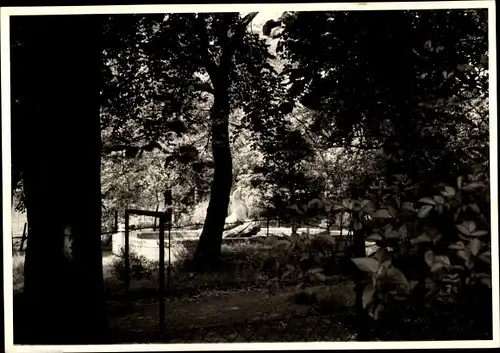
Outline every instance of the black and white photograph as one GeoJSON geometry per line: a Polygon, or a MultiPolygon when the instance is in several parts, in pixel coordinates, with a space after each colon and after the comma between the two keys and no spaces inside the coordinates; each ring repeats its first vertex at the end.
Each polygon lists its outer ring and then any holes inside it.
{"type": "Polygon", "coordinates": [[[197,349],[219,350],[225,343],[246,351],[266,343],[270,349],[293,349],[293,343],[306,348],[365,347],[436,347],[499,347],[498,199],[495,12],[494,1],[396,3],[85,6],[2,8],[2,139],[4,298],[6,352],[48,347],[108,346],[107,351],[127,347],[139,352],[149,343],[161,350],[182,350],[185,344],[196,344],[197,349]]]}

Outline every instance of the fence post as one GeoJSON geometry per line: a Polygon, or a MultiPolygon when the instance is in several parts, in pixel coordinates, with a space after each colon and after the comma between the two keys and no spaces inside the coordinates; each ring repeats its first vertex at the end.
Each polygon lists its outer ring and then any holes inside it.
{"type": "MultiPolygon", "coordinates": [[[[370,341],[370,332],[371,330],[369,317],[362,304],[362,299],[364,287],[363,281],[365,278],[365,274],[357,268],[355,279],[355,285],[356,299],[355,303],[356,311],[357,333],[358,334],[357,341],[370,341]]],[[[353,257],[366,257],[366,246],[363,232],[354,228],[354,223],[360,221],[358,214],[351,213],[350,231],[353,237],[353,257]]]]}
{"type": "Polygon", "coordinates": [[[117,233],[118,231],[118,210],[115,210],[114,219],[114,233],[117,233]]]}
{"type": "Polygon", "coordinates": [[[130,267],[129,250],[130,252],[129,245],[129,211],[125,209],[125,242],[124,246],[125,254],[125,293],[127,294],[129,293],[130,281],[130,267]]]}
{"type": "Polygon", "coordinates": [[[267,237],[269,237],[270,220],[270,216],[268,212],[267,217],[267,237]]]}
{"type": "Polygon", "coordinates": [[[345,213],[341,212],[340,215],[339,223],[340,225],[340,237],[342,237],[343,233],[343,214],[345,213]]]}
{"type": "Polygon", "coordinates": [[[20,251],[23,251],[24,243],[26,239],[27,222],[25,222],[22,236],[21,241],[20,247],[20,251]]]}
{"type": "Polygon", "coordinates": [[[168,256],[169,256],[168,260],[167,275],[167,293],[169,293],[170,289],[171,269],[171,253],[172,255],[171,249],[172,239],[171,239],[172,219],[172,210],[168,210],[168,239],[169,245],[168,249],[169,251],[168,256]]]}
{"type": "Polygon", "coordinates": [[[158,290],[159,312],[159,326],[160,332],[162,335],[165,331],[165,304],[164,300],[165,282],[165,234],[164,230],[165,226],[165,216],[160,217],[159,232],[159,240],[160,244],[159,253],[159,286],[158,290]]]}
{"type": "Polygon", "coordinates": [[[167,219],[168,241],[168,257],[167,278],[167,293],[169,292],[170,288],[171,263],[171,234],[173,210],[172,209],[172,194],[170,189],[169,192],[170,190],[169,197],[166,201],[167,201],[167,210],[166,215],[167,219]]]}
{"type": "MultiPolygon", "coordinates": [[[[157,218],[155,216],[153,226],[153,231],[156,231],[157,222],[157,218]]],[[[157,204],[156,211],[157,213],[159,209],[159,204],[157,204]]]]}

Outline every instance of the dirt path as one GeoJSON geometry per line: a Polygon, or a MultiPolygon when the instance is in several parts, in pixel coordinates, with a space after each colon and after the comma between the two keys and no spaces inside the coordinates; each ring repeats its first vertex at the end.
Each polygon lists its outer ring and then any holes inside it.
{"type": "MultiPolygon", "coordinates": [[[[202,294],[185,299],[166,299],[166,320],[169,327],[177,329],[189,329],[195,327],[200,327],[218,325],[223,325],[260,319],[264,317],[268,319],[282,315],[286,315],[294,311],[307,310],[307,307],[293,304],[290,299],[291,291],[284,289],[272,296],[262,290],[229,292],[213,291],[208,294],[202,294]]],[[[126,326],[132,329],[143,330],[156,329],[158,325],[158,301],[149,299],[133,301],[132,306],[126,309],[120,306],[119,301],[107,302],[110,309],[110,326],[126,326]]]]}
{"type": "Polygon", "coordinates": [[[158,302],[153,299],[136,300],[126,307],[118,301],[109,301],[109,324],[117,340],[129,342],[176,342],[180,343],[197,342],[225,342],[248,341],[257,337],[263,342],[308,340],[331,341],[343,341],[355,339],[351,330],[347,328],[343,319],[338,315],[311,315],[311,306],[296,304],[292,297],[292,289],[283,288],[271,296],[264,290],[212,291],[187,298],[166,298],[166,325],[169,338],[161,338],[157,335],[159,327],[158,302]]]}

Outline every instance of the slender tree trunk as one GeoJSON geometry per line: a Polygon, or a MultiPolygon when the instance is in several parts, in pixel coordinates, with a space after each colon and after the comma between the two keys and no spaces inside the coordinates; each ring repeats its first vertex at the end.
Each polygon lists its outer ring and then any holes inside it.
{"type": "Polygon", "coordinates": [[[214,177],[211,189],[211,194],[204,225],[195,253],[195,259],[197,270],[202,272],[216,265],[220,257],[225,220],[228,214],[228,209],[232,184],[232,160],[229,137],[229,94],[230,80],[229,75],[233,64],[234,44],[242,40],[247,26],[256,16],[258,12],[252,12],[243,18],[230,39],[228,34],[232,20],[230,15],[224,15],[220,20],[221,29],[218,33],[218,37],[222,51],[218,66],[215,64],[210,55],[208,34],[204,17],[200,17],[198,30],[202,40],[203,51],[205,66],[212,82],[214,98],[214,103],[211,113],[211,122],[212,148],[214,163],[214,177]]]}
{"type": "Polygon", "coordinates": [[[195,258],[197,270],[202,272],[216,266],[220,256],[225,220],[228,214],[228,209],[232,184],[232,159],[229,138],[229,99],[226,86],[222,85],[215,93],[215,99],[211,118],[212,146],[215,168],[209,204],[203,230],[198,243],[195,253],[195,258]]]}
{"type": "Polygon", "coordinates": [[[101,61],[99,39],[102,32],[99,19],[93,16],[52,16],[35,19],[39,26],[33,27],[33,53],[35,58],[30,71],[35,77],[25,77],[26,82],[36,86],[34,101],[34,114],[26,126],[29,138],[25,140],[28,145],[24,165],[29,231],[25,267],[25,286],[24,293],[27,304],[27,333],[31,344],[80,344],[105,342],[107,334],[107,323],[105,313],[100,229],[101,216],[100,167],[100,90],[101,61]],[[72,259],[63,256],[64,232],[66,228],[71,230],[73,240],[72,259]]]}

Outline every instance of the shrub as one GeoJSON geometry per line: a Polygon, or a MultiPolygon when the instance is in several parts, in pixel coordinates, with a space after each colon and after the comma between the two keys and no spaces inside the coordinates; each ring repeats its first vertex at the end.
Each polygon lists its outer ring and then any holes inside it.
{"type": "Polygon", "coordinates": [[[180,264],[191,257],[192,255],[188,249],[183,243],[178,241],[179,242],[172,242],[171,253],[172,258],[172,262],[171,264],[172,266],[176,266],[180,264]]]}
{"type": "Polygon", "coordinates": [[[269,247],[263,264],[263,272],[268,276],[267,286],[271,293],[274,293],[280,286],[285,285],[298,284],[296,289],[299,291],[307,291],[307,287],[316,286],[322,284],[328,285],[336,282],[340,274],[346,274],[342,264],[346,253],[349,253],[350,246],[348,238],[340,239],[334,239],[327,231],[313,236],[305,234],[279,237],[275,236],[271,236],[261,240],[261,242],[269,247]]]}
{"type": "MultiPolygon", "coordinates": [[[[145,257],[131,250],[129,253],[130,275],[130,279],[134,280],[151,279],[153,274],[157,268],[157,262],[149,260],[145,257]]],[[[111,266],[111,271],[114,276],[118,279],[122,281],[126,281],[125,254],[124,248],[122,248],[117,258],[113,262],[111,266]]]]}
{"type": "Polygon", "coordinates": [[[24,254],[17,254],[12,257],[13,284],[13,288],[14,292],[20,291],[23,289],[24,285],[24,267],[25,259],[24,254]]]}
{"type": "Polygon", "coordinates": [[[486,171],[480,168],[468,175],[458,177],[455,185],[440,184],[434,187],[415,185],[399,176],[400,182],[378,191],[377,202],[370,200],[349,200],[340,207],[353,215],[353,226],[359,236],[365,236],[367,240],[376,241],[379,248],[372,256],[352,259],[356,266],[367,275],[362,296],[362,305],[375,321],[383,316],[393,319],[395,315],[402,319],[402,309],[421,316],[424,310],[431,309],[435,313],[442,309],[454,311],[460,308],[465,311],[459,314],[470,315],[475,311],[484,314],[488,309],[488,292],[491,296],[491,256],[489,183],[486,171]],[[475,299],[480,294],[486,307],[480,305],[471,310],[475,299]]]}
{"type": "MultiPolygon", "coordinates": [[[[491,332],[491,319],[491,271],[490,203],[488,175],[484,169],[478,167],[471,173],[457,178],[456,185],[441,184],[434,186],[414,184],[400,175],[395,176],[394,184],[371,192],[372,199],[349,199],[334,207],[335,212],[349,212],[351,221],[350,227],[355,233],[355,239],[362,237],[366,241],[376,242],[378,248],[373,254],[360,258],[353,258],[349,261],[354,271],[360,270],[367,275],[360,284],[362,291],[360,303],[374,321],[385,318],[384,322],[396,325],[419,322],[424,326],[437,319],[447,318],[457,326],[477,327],[478,332],[491,332]]],[[[266,261],[267,271],[270,275],[268,286],[272,293],[284,280],[292,278],[300,282],[297,286],[297,297],[312,303],[328,302],[312,287],[324,284],[323,297],[328,297],[328,283],[335,273],[354,274],[348,266],[342,268],[340,259],[351,256],[353,248],[346,242],[338,248],[339,242],[327,234],[315,236],[270,237],[262,242],[272,245],[266,261]]]]}

